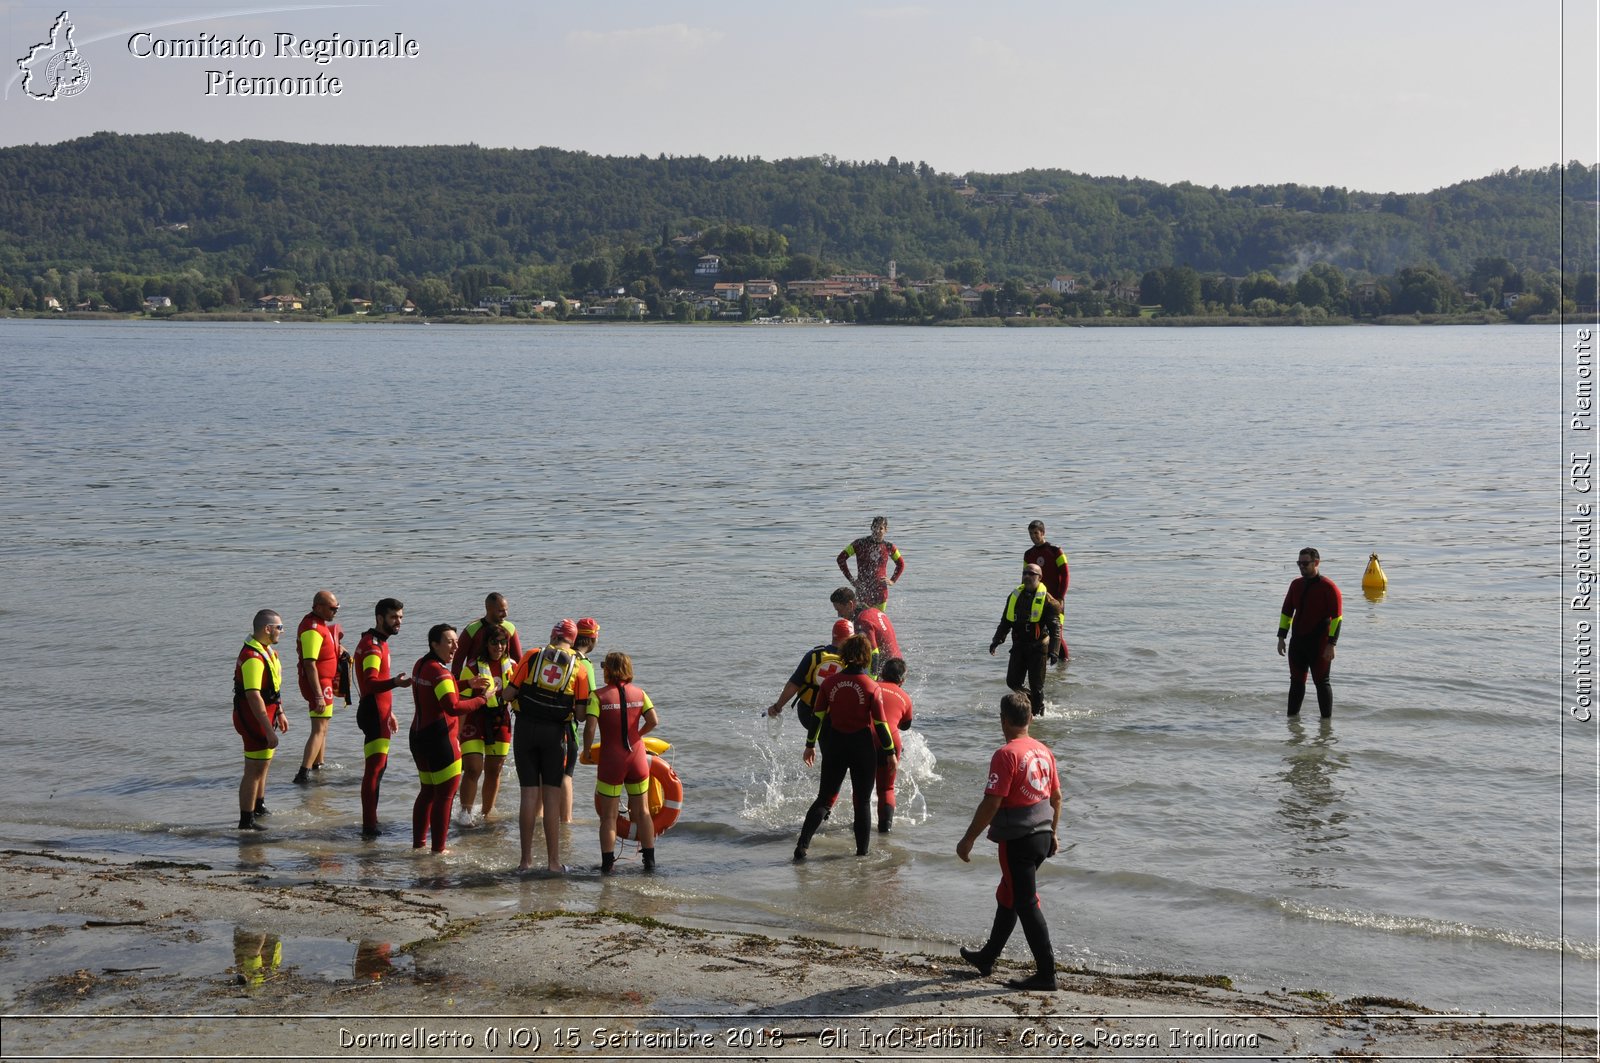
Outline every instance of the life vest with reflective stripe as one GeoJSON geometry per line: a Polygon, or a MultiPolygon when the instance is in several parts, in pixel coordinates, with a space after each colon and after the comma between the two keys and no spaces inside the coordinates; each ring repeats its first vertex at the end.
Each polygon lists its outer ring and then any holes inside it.
{"type": "Polygon", "coordinates": [[[276,711],[273,707],[281,704],[281,658],[275,653],[269,653],[252,638],[245,643],[236,666],[234,677],[234,707],[242,710],[247,708],[245,698],[246,690],[243,683],[243,664],[247,658],[259,659],[263,664],[262,686],[259,692],[266,706],[269,720],[274,718],[276,711]]]}
{"type": "MultiPolygon", "coordinates": [[[[1028,622],[1036,625],[1042,621],[1047,597],[1042,588],[1035,591],[1031,604],[1028,622]]],[[[1028,588],[1024,585],[1015,589],[1008,599],[1005,617],[1008,622],[1015,624],[1017,620],[1016,611],[1019,596],[1027,592],[1028,588]]]]}
{"type": "Polygon", "coordinates": [[[472,661],[463,671],[468,672],[473,676],[492,679],[493,684],[484,695],[487,708],[494,709],[502,707],[501,699],[505,688],[509,684],[516,663],[507,657],[498,672],[493,661],[483,660],[472,661]]]}

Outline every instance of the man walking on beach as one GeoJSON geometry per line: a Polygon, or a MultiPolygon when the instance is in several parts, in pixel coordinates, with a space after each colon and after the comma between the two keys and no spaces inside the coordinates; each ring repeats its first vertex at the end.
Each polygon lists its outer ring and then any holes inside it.
{"type": "Polygon", "coordinates": [[[1030,706],[1026,695],[1014,690],[1001,700],[1000,721],[1006,743],[993,754],[983,798],[955,852],[966,863],[976,839],[987,827],[988,837],[997,842],[1002,879],[996,893],[997,908],[988,942],[979,950],[959,949],[962,958],[984,975],[989,974],[1019,920],[1036,965],[1035,975],[1006,982],[1014,989],[1054,991],[1057,987],[1053,949],[1037,895],[1036,872],[1045,859],[1057,853],[1062,794],[1055,758],[1049,748],[1029,736],[1030,706]]]}
{"type": "Polygon", "coordinates": [[[1068,561],[1065,551],[1060,547],[1047,541],[1045,523],[1035,518],[1028,526],[1028,532],[1033,545],[1025,552],[1024,563],[1037,565],[1041,571],[1041,581],[1046,591],[1062,605],[1063,617],[1061,636],[1059,642],[1058,660],[1064,661],[1070,654],[1064,636],[1064,600],[1070,578],[1068,561]]]}
{"type": "Polygon", "coordinates": [[[1298,716],[1304,697],[1306,673],[1311,672],[1321,718],[1332,718],[1333,705],[1330,671],[1342,622],[1342,596],[1335,583],[1319,574],[1320,555],[1317,549],[1308,546],[1301,550],[1296,561],[1301,575],[1291,582],[1282,605],[1277,636],[1277,653],[1288,657],[1291,679],[1288,696],[1287,716],[1298,716]]]}
{"type": "Polygon", "coordinates": [[[836,561],[842,573],[854,586],[861,601],[869,607],[881,609],[886,606],[889,586],[898,581],[905,568],[904,558],[892,542],[885,542],[888,525],[887,518],[881,515],[872,518],[870,536],[855,539],[837,555],[836,561]],[[850,557],[856,558],[857,574],[853,577],[847,564],[850,557]],[[887,564],[892,560],[895,565],[893,576],[887,575],[887,564]]]}
{"type": "Polygon", "coordinates": [[[1006,681],[1013,690],[1020,690],[1025,679],[1031,702],[1033,715],[1044,715],[1043,687],[1047,656],[1054,661],[1054,649],[1060,637],[1060,621],[1059,604],[1043,589],[1040,566],[1030,563],[1024,567],[1022,584],[1012,591],[989,647],[991,657],[1009,635],[1012,641],[1006,681]]]}
{"type": "Polygon", "coordinates": [[[262,610],[254,616],[252,637],[247,639],[237,658],[234,676],[233,724],[243,741],[245,765],[239,790],[240,830],[264,830],[258,819],[269,814],[263,800],[268,769],[279,741],[277,732],[288,732],[288,722],[281,705],[281,664],[275,647],[283,631],[282,619],[276,611],[262,610]]]}
{"type": "Polygon", "coordinates": [[[330,590],[320,590],[315,594],[311,612],[302,619],[297,632],[298,674],[301,694],[309,706],[310,728],[301,765],[292,782],[303,785],[309,781],[309,771],[320,769],[323,763],[326,737],[334,711],[334,701],[340,663],[342,630],[333,620],[339,609],[338,599],[330,590]]]}

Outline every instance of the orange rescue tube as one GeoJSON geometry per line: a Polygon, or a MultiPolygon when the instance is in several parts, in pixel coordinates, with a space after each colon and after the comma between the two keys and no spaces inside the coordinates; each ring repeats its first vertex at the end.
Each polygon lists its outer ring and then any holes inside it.
{"type": "MultiPolygon", "coordinates": [[[[650,771],[647,790],[643,796],[657,836],[664,833],[676,822],[682,809],[683,786],[671,765],[653,752],[649,757],[650,771]]],[[[618,811],[617,834],[620,838],[631,840],[635,838],[634,824],[626,808],[618,811]]],[[[639,800],[637,796],[629,800],[639,800]]]]}

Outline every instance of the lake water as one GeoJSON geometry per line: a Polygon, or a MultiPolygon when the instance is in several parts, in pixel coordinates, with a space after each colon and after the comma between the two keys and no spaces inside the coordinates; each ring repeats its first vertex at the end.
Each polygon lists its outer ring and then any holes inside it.
{"type": "Polygon", "coordinates": [[[0,845],[204,863],[286,884],[319,880],[435,890],[463,908],[610,908],[712,925],[950,951],[987,933],[997,872],[990,842],[965,866],[952,853],[981,792],[1006,665],[985,651],[1037,516],[1071,557],[1070,664],[1047,681],[1048,713],[1033,731],[1057,751],[1066,784],[1064,851],[1040,875],[1060,962],[1097,968],[1230,974],[1241,986],[1384,995],[1491,1013],[1593,1012],[1593,734],[1561,713],[1560,330],[1553,328],[971,329],[173,325],[0,320],[3,571],[0,635],[15,665],[2,700],[0,845]],[[599,617],[601,651],[629,651],[687,789],[684,818],[660,843],[661,875],[600,878],[586,768],[567,854],[585,868],[567,879],[517,878],[515,823],[452,835],[452,857],[413,857],[405,828],[416,779],[402,743],[384,781],[382,816],[395,829],[375,844],[359,841],[360,737],[350,710],[335,717],[323,782],[291,786],[307,722],[297,711],[269,783],[271,832],[242,842],[233,825],[240,756],[229,712],[232,663],[255,610],[272,606],[294,625],[320,586],[337,591],[352,645],[382,595],[407,603],[393,659],[409,671],[433,622],[475,619],[486,591],[502,590],[531,642],[559,617],[599,617]],[[773,729],[761,715],[805,649],[828,638],[836,553],[882,512],[909,564],[888,608],[905,647],[916,710],[896,831],[858,860],[838,814],[800,867],[788,858],[815,784],[794,718],[773,729]],[[1286,673],[1273,639],[1282,595],[1303,544],[1317,545],[1346,602],[1331,725],[1284,719],[1286,673]],[[1375,550],[1391,579],[1386,599],[1366,601],[1359,576],[1375,550]]]}

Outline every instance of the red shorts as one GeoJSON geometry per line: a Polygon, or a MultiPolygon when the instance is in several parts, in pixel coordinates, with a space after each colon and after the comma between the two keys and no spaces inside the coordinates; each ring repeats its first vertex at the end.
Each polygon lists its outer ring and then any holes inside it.
{"type": "MultiPolygon", "coordinates": [[[[262,729],[258,720],[254,713],[248,709],[235,708],[233,714],[233,725],[243,741],[244,754],[247,759],[262,760],[270,760],[274,754],[269,731],[262,729]]],[[[275,727],[281,715],[281,707],[275,704],[267,707],[271,721],[275,727]]]]}

